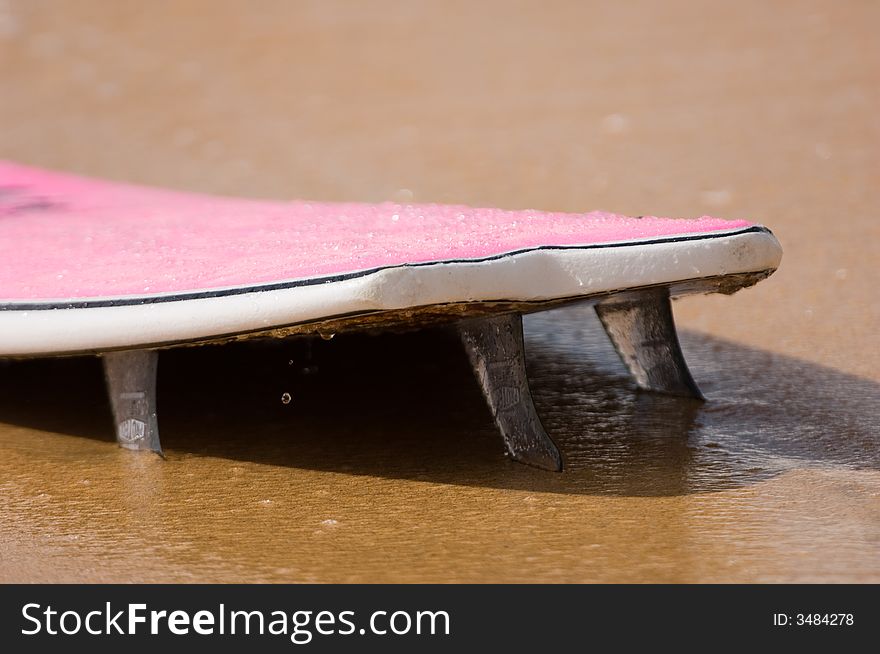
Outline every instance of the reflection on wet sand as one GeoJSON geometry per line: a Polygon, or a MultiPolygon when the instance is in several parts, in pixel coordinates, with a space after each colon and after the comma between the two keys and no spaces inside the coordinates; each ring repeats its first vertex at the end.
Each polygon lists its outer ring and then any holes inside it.
{"type": "Polygon", "coordinates": [[[500,574],[506,580],[694,580],[855,578],[851,559],[872,560],[880,534],[877,509],[869,500],[879,492],[878,385],[817,366],[757,351],[695,333],[684,333],[683,344],[709,399],[707,404],[635,391],[588,306],[529,316],[526,322],[530,374],[537,407],[567,460],[564,474],[546,473],[507,461],[455,336],[443,331],[374,336],[339,336],[332,341],[270,341],[165,352],[160,363],[160,412],[169,460],[116,448],[98,364],[90,358],[6,363],[2,383],[3,506],[0,524],[8,554],[0,568],[3,578],[236,579],[251,573],[262,579],[294,581],[484,579],[500,574]],[[42,558],[21,569],[15,558],[37,544],[52,556],[86,561],[61,568],[42,558]],[[358,566],[341,566],[340,557],[358,552],[358,566]],[[793,556],[816,561],[789,571],[793,556]],[[836,562],[827,559],[821,549],[833,540],[836,562]],[[794,513],[791,507],[804,502],[812,508],[794,513]],[[87,574],[79,567],[106,562],[87,574]]]}

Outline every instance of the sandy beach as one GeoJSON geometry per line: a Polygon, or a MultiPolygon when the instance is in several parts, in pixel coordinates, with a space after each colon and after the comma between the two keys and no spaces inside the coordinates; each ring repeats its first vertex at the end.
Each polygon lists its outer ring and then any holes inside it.
{"type": "Polygon", "coordinates": [[[0,582],[880,582],[880,224],[875,215],[880,202],[880,6],[865,2],[706,2],[560,3],[260,2],[32,2],[0,1],[0,158],[122,181],[256,198],[451,203],[578,212],[600,209],[633,215],[742,217],[771,227],[785,249],[781,268],[769,279],[734,296],[691,296],[674,303],[684,352],[708,400],[704,405],[636,392],[589,307],[570,307],[525,318],[528,369],[538,411],[567,459],[565,473],[546,473],[507,461],[462,349],[447,331],[212,346],[166,352],[160,362],[159,401],[165,458],[118,449],[97,358],[0,361],[0,582]],[[319,374],[302,374],[304,361],[313,362],[319,374]]]}

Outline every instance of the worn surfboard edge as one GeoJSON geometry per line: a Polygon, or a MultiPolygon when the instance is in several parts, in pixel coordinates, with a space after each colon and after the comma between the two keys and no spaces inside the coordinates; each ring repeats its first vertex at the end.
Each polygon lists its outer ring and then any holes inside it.
{"type": "Polygon", "coordinates": [[[610,298],[624,299],[635,294],[656,289],[666,289],[673,300],[686,296],[716,293],[728,295],[752,286],[772,275],[775,269],[767,269],[762,271],[684,280],[671,284],[657,284],[626,288],[606,292],[562,298],[546,301],[518,301],[504,300],[469,302],[457,302],[409,307],[404,309],[364,311],[295,323],[271,328],[222,334],[201,339],[163,341],[110,348],[95,348],[60,352],[0,355],[1,359],[18,359],[91,355],[133,349],[163,349],[207,346],[246,341],[280,339],[294,337],[328,337],[332,335],[353,333],[406,332],[445,325],[451,325],[459,321],[505,314],[518,314],[525,315],[575,305],[594,305],[610,298]]]}
{"type": "Polygon", "coordinates": [[[331,329],[340,331],[371,323],[371,328],[405,324],[411,314],[429,315],[431,307],[447,307],[439,313],[462,317],[473,313],[532,312],[579,300],[657,286],[668,287],[672,296],[695,292],[731,292],[761,280],[777,268],[782,252],[773,234],[764,227],[756,226],[727,233],[708,233],[700,237],[559,248],[536,248],[481,260],[447,261],[389,267],[309,284],[310,279],[275,288],[259,287],[203,297],[167,298],[155,301],[133,300],[129,303],[79,305],[43,303],[38,307],[6,302],[0,312],[0,357],[49,356],[231,340],[261,336],[279,337],[331,329]]]}
{"type": "Polygon", "coordinates": [[[535,252],[572,251],[641,246],[698,241],[727,237],[750,233],[760,233],[773,234],[765,226],[753,225],[749,227],[720,231],[597,243],[581,245],[544,245],[501,252],[490,256],[471,258],[440,259],[432,261],[382,266],[332,275],[322,275],[274,282],[251,284],[177,292],[106,297],[19,299],[12,300],[0,298],[0,311],[69,309],[92,308],[148,304],[212,298],[332,283],[369,276],[387,270],[429,267],[443,265],[486,263],[535,252]]]}

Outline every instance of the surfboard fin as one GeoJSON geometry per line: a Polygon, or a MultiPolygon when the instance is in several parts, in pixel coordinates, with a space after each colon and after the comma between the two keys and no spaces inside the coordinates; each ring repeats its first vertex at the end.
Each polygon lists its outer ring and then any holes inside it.
{"type": "Polygon", "coordinates": [[[545,431],[537,414],[530,392],[525,367],[522,319],[518,313],[463,321],[459,327],[461,337],[476,376],[505,444],[508,455],[515,460],[539,468],[555,471],[562,470],[562,457],[556,445],[545,431]]]}
{"type": "Polygon", "coordinates": [[[158,352],[154,350],[127,350],[102,354],[105,375],[116,427],[116,437],[120,446],[131,450],[148,450],[163,455],[159,438],[156,404],[156,389],[158,352]]]}
{"type": "Polygon", "coordinates": [[[639,387],[644,390],[699,399],[704,399],[688,368],[682,352],[675,328],[668,289],[653,289],[616,295],[596,305],[596,312],[618,354],[639,387]]]}

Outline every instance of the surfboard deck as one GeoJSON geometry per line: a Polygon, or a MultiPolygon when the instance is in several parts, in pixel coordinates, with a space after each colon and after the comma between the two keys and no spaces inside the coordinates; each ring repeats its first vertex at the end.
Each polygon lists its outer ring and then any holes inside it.
{"type": "Polygon", "coordinates": [[[94,353],[104,356],[120,442],[135,449],[159,449],[155,413],[156,349],[252,337],[283,337],[361,329],[417,328],[440,322],[456,323],[510,452],[515,459],[558,470],[562,460],[540,425],[530,400],[523,362],[521,314],[576,301],[593,302],[612,341],[641,388],[699,397],[679,350],[669,305],[670,297],[696,292],[734,292],[772,274],[781,259],[781,248],[770,231],[759,225],[704,216],[690,221],[648,216],[634,218],[598,211],[583,214],[474,208],[453,205],[286,202],[225,198],[107,182],[0,161],[0,356],[15,357],[94,353]]]}

